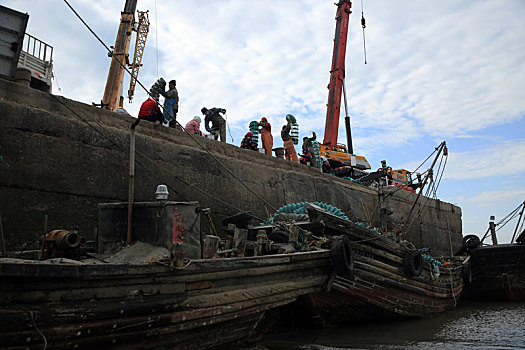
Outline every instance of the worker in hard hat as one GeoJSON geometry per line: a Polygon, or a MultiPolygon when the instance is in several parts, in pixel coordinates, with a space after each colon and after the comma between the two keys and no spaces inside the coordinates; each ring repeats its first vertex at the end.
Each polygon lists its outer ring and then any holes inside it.
{"type": "Polygon", "coordinates": [[[202,131],[201,133],[200,128],[201,118],[198,116],[194,116],[194,118],[186,124],[185,129],[188,133],[195,134],[202,136],[203,136],[202,131]]]}
{"type": "Polygon", "coordinates": [[[269,122],[267,120],[264,116],[258,124],[260,128],[259,130],[261,134],[261,137],[262,145],[265,150],[265,154],[272,156],[273,142],[273,137],[271,133],[271,126],[269,122]]]}
{"type": "Polygon", "coordinates": [[[167,92],[159,91],[162,96],[165,97],[164,106],[164,119],[169,122],[169,126],[175,128],[177,124],[176,121],[176,116],[178,111],[179,97],[178,92],[176,88],[176,80],[171,80],[168,85],[169,89],[167,92]]]}
{"type": "Polygon", "coordinates": [[[281,137],[283,141],[283,146],[285,150],[285,156],[286,160],[290,160],[294,162],[298,163],[298,159],[291,136],[290,135],[291,126],[291,122],[292,121],[287,118],[288,123],[282,127],[281,133],[281,137]]]}
{"type": "Polygon", "coordinates": [[[205,117],[205,129],[213,135],[216,141],[220,135],[220,142],[226,142],[226,120],[222,117],[221,113],[224,114],[226,113],[226,110],[222,108],[215,108],[208,109],[204,106],[201,110],[201,112],[205,117]],[[210,121],[212,124],[211,128],[209,125],[210,121]]]}
{"type": "Polygon", "coordinates": [[[164,119],[163,115],[156,101],[152,98],[148,96],[148,99],[143,102],[140,108],[138,116],[139,119],[146,120],[152,122],[157,122],[162,123],[164,119]]]}

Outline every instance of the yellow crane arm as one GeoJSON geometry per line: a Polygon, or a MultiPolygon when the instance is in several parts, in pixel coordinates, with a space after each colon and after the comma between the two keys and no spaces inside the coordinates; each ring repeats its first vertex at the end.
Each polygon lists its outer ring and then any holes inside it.
{"type": "Polygon", "coordinates": [[[105,105],[107,104],[109,109],[112,110],[118,106],[122,89],[122,82],[125,65],[128,59],[129,46],[132,32],[132,27],[134,20],[134,12],[129,13],[123,12],[121,16],[121,20],[115,45],[113,50],[112,57],[102,103],[105,105]]]}
{"type": "Polygon", "coordinates": [[[128,97],[130,102],[132,101],[137,80],[139,71],[142,65],[141,63],[144,51],[149,30],[150,23],[148,15],[148,11],[137,11],[138,17],[137,33],[135,47],[134,57],[132,65],[132,72],[130,80],[130,84],[128,92],[128,97]]]}

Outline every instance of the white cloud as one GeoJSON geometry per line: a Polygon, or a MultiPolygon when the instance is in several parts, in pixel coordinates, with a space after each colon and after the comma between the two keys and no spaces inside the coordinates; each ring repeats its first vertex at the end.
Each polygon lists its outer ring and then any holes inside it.
{"type": "Polygon", "coordinates": [[[484,207],[488,207],[493,208],[504,202],[513,202],[518,203],[525,199],[525,189],[521,187],[513,187],[507,188],[498,186],[497,190],[486,191],[482,192],[477,195],[467,198],[463,199],[463,203],[476,203],[477,206],[484,207]]]}
{"type": "Polygon", "coordinates": [[[515,174],[523,174],[525,171],[525,139],[513,141],[503,141],[495,144],[491,144],[486,147],[472,151],[464,152],[449,152],[449,159],[446,172],[444,178],[450,180],[457,180],[478,179],[491,177],[500,178],[506,178],[515,174]]]}

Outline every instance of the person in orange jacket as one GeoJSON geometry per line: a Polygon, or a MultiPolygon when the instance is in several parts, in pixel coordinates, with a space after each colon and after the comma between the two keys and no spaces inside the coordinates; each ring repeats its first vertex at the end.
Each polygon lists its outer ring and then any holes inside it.
{"type": "Polygon", "coordinates": [[[259,123],[257,124],[261,127],[259,131],[260,131],[262,144],[264,149],[265,149],[265,154],[272,156],[273,142],[273,137],[271,133],[271,126],[269,122],[268,124],[267,118],[263,117],[259,123]]]}

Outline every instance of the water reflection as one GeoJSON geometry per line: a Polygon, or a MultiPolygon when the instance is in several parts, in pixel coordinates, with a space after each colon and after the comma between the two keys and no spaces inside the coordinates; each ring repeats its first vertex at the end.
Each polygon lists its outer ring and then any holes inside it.
{"type": "Polygon", "coordinates": [[[264,338],[260,345],[272,350],[288,350],[292,349],[309,350],[368,349],[525,349],[525,303],[474,303],[462,302],[456,309],[441,314],[433,318],[348,326],[334,329],[312,330],[291,333],[270,335],[264,338]]]}

